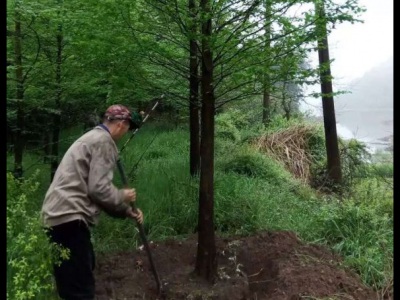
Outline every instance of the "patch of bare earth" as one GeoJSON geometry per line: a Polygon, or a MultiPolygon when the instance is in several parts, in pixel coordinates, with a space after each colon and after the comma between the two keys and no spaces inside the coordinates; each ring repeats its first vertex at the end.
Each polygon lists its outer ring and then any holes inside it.
{"type": "Polygon", "coordinates": [[[193,235],[183,241],[169,240],[152,244],[152,256],[164,290],[162,297],[157,294],[157,288],[146,252],[141,250],[103,255],[98,255],[95,272],[96,280],[96,300],[149,299],[249,299],[254,300],[269,299],[278,300],[317,299],[346,299],[375,300],[379,299],[376,292],[363,285],[359,277],[354,273],[341,267],[341,259],[323,247],[302,243],[293,232],[282,231],[280,232],[264,232],[245,237],[217,238],[219,280],[212,285],[193,275],[197,249],[197,235],[193,235]]]}

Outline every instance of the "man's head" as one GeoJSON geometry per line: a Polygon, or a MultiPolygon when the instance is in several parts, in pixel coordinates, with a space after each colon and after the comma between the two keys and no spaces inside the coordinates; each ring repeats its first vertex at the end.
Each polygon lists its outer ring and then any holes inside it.
{"type": "Polygon", "coordinates": [[[135,124],[132,119],[132,115],[129,109],[123,105],[116,104],[110,106],[106,111],[103,117],[103,122],[109,129],[113,139],[118,140],[126,133],[130,130],[137,128],[135,124]]]}

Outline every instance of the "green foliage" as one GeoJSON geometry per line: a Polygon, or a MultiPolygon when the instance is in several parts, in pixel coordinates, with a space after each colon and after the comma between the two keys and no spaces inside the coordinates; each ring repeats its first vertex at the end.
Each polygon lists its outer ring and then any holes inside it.
{"type": "Polygon", "coordinates": [[[371,164],[367,166],[367,171],[370,175],[371,176],[387,178],[393,178],[394,172],[394,168],[393,163],[378,163],[376,164],[371,164]]]}
{"type": "MultiPolygon", "coordinates": [[[[260,110],[259,103],[259,99],[245,99],[248,101],[243,101],[230,106],[226,106],[223,111],[217,114],[215,119],[216,123],[216,134],[217,138],[215,142],[219,143],[226,139],[229,145],[229,141],[234,141],[244,143],[257,137],[266,130],[258,117],[258,113],[260,110]]],[[[217,150],[219,145],[215,146],[217,150]]]]}
{"type": "Polygon", "coordinates": [[[192,233],[197,225],[198,191],[198,179],[189,177],[188,161],[179,157],[171,157],[166,161],[156,161],[152,162],[148,161],[144,162],[138,173],[136,181],[137,191],[141,193],[141,206],[146,213],[146,228],[150,237],[159,238],[164,238],[170,236],[177,236],[192,233]]]}
{"type": "Polygon", "coordinates": [[[307,192],[307,188],[301,185],[296,185],[291,182],[283,181],[280,185],[261,178],[251,178],[233,173],[222,173],[218,172],[218,179],[215,184],[215,223],[216,229],[220,232],[228,235],[233,234],[249,234],[263,229],[274,230],[292,230],[297,232],[301,237],[306,238],[310,236],[310,230],[313,224],[313,215],[317,207],[314,197],[307,192]]]}
{"type": "Polygon", "coordinates": [[[215,126],[216,136],[220,138],[227,139],[236,142],[240,141],[241,137],[240,132],[237,126],[238,122],[237,123],[235,119],[233,115],[233,113],[223,113],[216,116],[215,121],[215,126]]]}
{"type": "Polygon", "coordinates": [[[372,154],[371,153],[370,159],[371,163],[367,166],[368,171],[367,169],[368,174],[373,177],[384,178],[393,178],[394,171],[393,166],[393,152],[379,150],[372,154]]]}
{"type": "MultiPolygon", "coordinates": [[[[222,235],[247,234],[265,229],[272,230],[292,230],[301,238],[309,242],[326,243],[345,257],[345,264],[358,271],[365,282],[376,287],[383,286],[391,277],[393,230],[393,198],[391,178],[375,176],[369,171],[353,182],[350,192],[340,202],[331,194],[329,203],[308,186],[294,179],[284,167],[273,159],[255,151],[245,143],[217,137],[215,152],[214,222],[217,233],[222,235]]],[[[189,130],[182,128],[175,129],[155,123],[149,123],[141,129],[121,155],[127,174],[137,164],[134,176],[130,177],[130,185],[136,188],[138,194],[137,205],[143,210],[145,217],[144,229],[150,241],[183,236],[193,233],[196,229],[198,213],[198,178],[189,178],[189,130]]],[[[141,241],[134,223],[128,220],[116,220],[104,215],[93,232],[93,241],[96,251],[109,251],[132,250],[140,245],[141,241]]],[[[308,146],[316,162],[325,163],[325,148],[322,128],[316,128],[316,134],[309,137],[308,146]]],[[[272,122],[274,130],[282,130],[279,126],[287,127],[291,124],[297,124],[302,121],[298,119],[288,121],[283,118],[277,118],[272,122]]],[[[236,122],[233,116],[229,122],[234,126],[240,127],[239,134],[250,129],[245,123],[236,122]]],[[[63,131],[63,138],[77,134],[76,130],[63,131]]],[[[118,173],[114,177],[116,186],[122,186],[118,173]]],[[[44,184],[48,186],[48,177],[44,176],[44,184]]],[[[67,140],[61,149],[67,150],[67,140]]],[[[355,147],[354,151],[357,156],[359,148],[355,147]]],[[[34,201],[42,201],[42,195],[34,201]]],[[[124,144],[125,140],[119,144],[119,148],[124,144]]]]}
{"type": "Polygon", "coordinates": [[[214,224],[217,231],[223,234],[242,234],[254,232],[260,227],[261,223],[257,213],[256,214],[257,209],[262,207],[260,199],[255,195],[248,192],[254,190],[254,183],[253,181],[233,173],[227,174],[221,173],[217,173],[219,179],[218,180],[215,185],[215,209],[214,224]]]}
{"type": "Polygon", "coordinates": [[[289,128],[293,123],[294,125],[293,120],[288,120],[282,116],[280,115],[276,115],[272,116],[269,122],[267,130],[271,132],[277,131],[278,129],[282,130],[283,129],[289,128]]]}
{"type": "MultiPolygon", "coordinates": [[[[133,166],[138,164],[133,176],[129,177],[131,184],[137,190],[137,206],[143,211],[145,216],[144,229],[149,239],[159,239],[192,233],[197,224],[197,212],[198,182],[196,178],[190,178],[188,164],[188,136],[187,131],[181,129],[173,131],[151,124],[147,127],[144,127],[122,154],[121,159],[128,174],[133,166]],[[149,141],[153,139],[156,134],[153,144],[149,145],[149,141]]],[[[116,220],[104,215],[93,232],[95,250],[100,251],[114,251],[124,249],[131,249],[138,246],[141,242],[133,222],[128,222],[124,220],[116,220]]],[[[120,175],[115,173],[115,184],[121,187],[120,175]]]]}
{"type": "Polygon", "coordinates": [[[259,177],[279,185],[287,180],[289,174],[285,170],[280,164],[273,160],[260,153],[248,149],[245,153],[240,153],[236,156],[226,163],[224,168],[225,172],[233,172],[250,177],[259,177]]]}
{"type": "Polygon", "coordinates": [[[326,148],[325,141],[324,130],[322,126],[315,126],[315,132],[308,137],[308,143],[307,147],[308,147],[309,154],[312,158],[312,165],[321,165],[325,163],[326,159],[326,148]]]}
{"type": "Polygon", "coordinates": [[[341,154],[342,173],[343,177],[343,182],[345,186],[351,186],[353,182],[356,178],[367,177],[367,171],[366,167],[369,160],[371,156],[370,155],[365,144],[355,139],[350,139],[350,140],[342,142],[340,150],[341,154]]]}
{"type": "Polygon", "coordinates": [[[391,181],[386,181],[379,178],[370,177],[362,180],[353,186],[351,190],[350,199],[357,205],[361,207],[373,208],[377,216],[389,217],[393,221],[393,177],[391,181]]]}
{"type": "MultiPolygon", "coordinates": [[[[355,139],[345,140],[339,139],[339,148],[341,161],[342,177],[342,183],[339,189],[343,192],[349,191],[352,185],[358,181],[371,175],[369,169],[371,168],[369,163],[371,156],[369,153],[365,144],[355,139]]],[[[314,187],[329,187],[329,183],[326,174],[326,168],[327,164],[325,139],[322,131],[320,129],[319,134],[311,136],[309,140],[309,148],[313,158],[311,168],[312,178],[312,183],[314,187]]]]}
{"type": "Polygon", "coordinates": [[[369,198],[362,198],[366,195],[360,195],[355,199],[348,199],[341,204],[323,205],[321,213],[318,217],[319,223],[317,227],[318,235],[324,236],[328,244],[330,245],[344,257],[347,264],[356,270],[361,274],[362,278],[366,283],[379,289],[385,286],[387,279],[391,277],[391,266],[393,262],[393,218],[389,214],[390,207],[381,210],[382,204],[369,198]],[[382,210],[387,212],[382,214],[382,210]]]}
{"type": "Polygon", "coordinates": [[[242,130],[249,126],[250,125],[249,114],[250,113],[237,109],[233,108],[228,110],[224,113],[217,115],[216,120],[219,121],[228,121],[234,125],[238,130],[242,130]]]}
{"type": "Polygon", "coordinates": [[[60,262],[59,258],[64,259],[68,258],[68,251],[64,250],[59,247],[52,247],[48,240],[39,220],[39,213],[28,209],[30,200],[29,197],[38,187],[35,175],[29,179],[21,182],[14,179],[11,173],[7,173],[7,298],[19,300],[44,298],[50,299],[51,293],[54,288],[52,281],[52,264],[54,260],[60,262]],[[57,253],[52,251],[57,249],[57,253]]]}
{"type": "Polygon", "coordinates": [[[146,159],[157,159],[162,158],[167,156],[167,153],[163,151],[159,150],[151,150],[153,151],[149,151],[146,155],[146,159]]]}

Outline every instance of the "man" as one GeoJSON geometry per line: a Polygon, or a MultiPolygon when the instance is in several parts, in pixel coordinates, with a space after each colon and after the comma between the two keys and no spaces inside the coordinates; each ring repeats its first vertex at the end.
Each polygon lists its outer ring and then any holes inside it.
{"type": "Polygon", "coordinates": [[[138,124],[134,124],[130,111],[124,105],[112,105],[105,112],[102,123],[83,135],[72,144],[65,154],[59,165],[52,182],[46,194],[42,208],[42,218],[45,226],[49,228],[48,233],[51,241],[70,249],[70,259],[62,261],[60,266],[54,266],[54,274],[59,295],[62,299],[71,300],[85,300],[94,299],[95,289],[95,281],[93,272],[95,263],[93,248],[90,238],[90,227],[96,225],[101,209],[113,217],[135,219],[138,223],[143,223],[143,214],[139,209],[133,211],[129,203],[136,200],[136,194],[135,189],[118,189],[112,184],[113,173],[118,157],[116,142],[120,139],[130,130],[137,128],[138,124]]]}

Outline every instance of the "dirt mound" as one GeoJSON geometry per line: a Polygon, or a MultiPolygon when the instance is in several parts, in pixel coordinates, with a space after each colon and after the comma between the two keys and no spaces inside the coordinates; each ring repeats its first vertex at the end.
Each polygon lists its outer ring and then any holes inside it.
{"type": "MultiPolygon", "coordinates": [[[[197,234],[181,241],[171,240],[151,244],[152,256],[166,293],[164,299],[269,299],[278,300],[317,299],[347,299],[378,300],[377,293],[362,284],[358,276],[352,272],[341,267],[341,259],[323,247],[303,243],[291,232],[283,231],[279,232],[263,232],[252,236],[217,239],[219,280],[213,286],[192,275],[197,251],[197,234]]],[[[156,282],[151,271],[146,251],[138,249],[134,251],[104,255],[98,255],[96,269],[96,299],[101,300],[111,299],[115,300],[132,299],[160,299],[157,295],[156,282]]]]}

